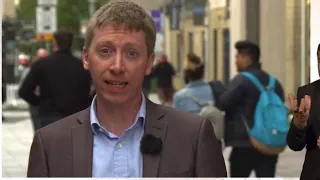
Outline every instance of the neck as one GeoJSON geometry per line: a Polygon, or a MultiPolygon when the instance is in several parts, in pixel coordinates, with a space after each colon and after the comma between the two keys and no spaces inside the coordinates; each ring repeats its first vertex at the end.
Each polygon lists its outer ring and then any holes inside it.
{"type": "Polygon", "coordinates": [[[104,101],[102,97],[100,99],[98,94],[97,93],[96,100],[96,110],[97,118],[102,126],[110,132],[118,136],[121,136],[127,128],[128,129],[134,122],[137,114],[140,108],[142,102],[142,98],[141,95],[136,98],[125,104],[115,104],[110,102],[104,101]]]}
{"type": "Polygon", "coordinates": [[[191,83],[196,83],[204,81],[201,79],[196,79],[198,80],[193,80],[189,82],[191,83]]]}
{"type": "Polygon", "coordinates": [[[251,64],[247,67],[247,69],[256,68],[257,69],[261,69],[261,64],[259,62],[255,62],[251,64]]]}
{"type": "Polygon", "coordinates": [[[55,52],[62,52],[67,53],[71,53],[71,49],[61,49],[57,48],[55,52]]]}

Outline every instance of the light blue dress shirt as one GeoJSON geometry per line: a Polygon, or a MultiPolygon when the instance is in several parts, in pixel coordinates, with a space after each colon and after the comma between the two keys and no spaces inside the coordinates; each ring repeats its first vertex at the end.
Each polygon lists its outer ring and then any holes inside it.
{"type": "Polygon", "coordinates": [[[198,80],[200,81],[194,81],[189,83],[182,89],[175,93],[173,100],[173,106],[177,109],[181,110],[182,111],[189,112],[195,114],[199,114],[201,110],[201,107],[188,96],[188,92],[189,93],[194,97],[198,99],[201,103],[212,103],[214,99],[213,95],[212,90],[208,83],[206,83],[202,80],[198,80]]]}
{"type": "Polygon", "coordinates": [[[146,101],[144,96],[142,93],[142,103],[135,120],[132,126],[125,131],[123,135],[119,137],[113,134],[102,127],[97,119],[96,112],[96,97],[93,99],[90,110],[90,119],[91,125],[93,132],[93,148],[92,177],[142,177],[143,173],[143,158],[142,154],[140,150],[140,142],[144,132],[144,128],[146,111],[146,101]]]}

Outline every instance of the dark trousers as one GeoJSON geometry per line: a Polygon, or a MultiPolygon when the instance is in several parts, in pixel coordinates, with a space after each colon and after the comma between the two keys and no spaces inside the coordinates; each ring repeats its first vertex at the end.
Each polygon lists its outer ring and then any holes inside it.
{"type": "Polygon", "coordinates": [[[46,126],[59,120],[63,118],[59,116],[39,116],[40,122],[40,124],[41,128],[46,126]]]}
{"type": "Polygon", "coordinates": [[[230,176],[233,177],[249,177],[253,169],[255,171],[256,177],[275,177],[276,166],[278,158],[278,156],[271,156],[263,154],[252,148],[233,148],[230,157],[229,162],[230,160],[230,176]]]}
{"type": "Polygon", "coordinates": [[[39,116],[39,108],[38,106],[34,106],[30,105],[29,111],[31,116],[32,125],[33,125],[34,132],[41,128],[39,116]]]}
{"type": "Polygon", "coordinates": [[[2,105],[6,100],[7,95],[6,90],[6,84],[2,83],[2,105]]]}

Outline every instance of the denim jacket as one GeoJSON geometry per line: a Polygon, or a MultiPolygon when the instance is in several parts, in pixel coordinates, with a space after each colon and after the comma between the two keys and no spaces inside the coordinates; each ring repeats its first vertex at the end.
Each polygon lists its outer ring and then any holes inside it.
{"type": "Polygon", "coordinates": [[[173,101],[173,106],[177,109],[182,111],[189,112],[195,114],[199,114],[201,110],[201,107],[188,96],[188,92],[189,93],[194,97],[198,99],[201,103],[204,103],[213,102],[213,94],[211,88],[208,83],[207,83],[202,80],[198,80],[200,81],[194,81],[189,83],[182,89],[175,93],[173,101]]]}

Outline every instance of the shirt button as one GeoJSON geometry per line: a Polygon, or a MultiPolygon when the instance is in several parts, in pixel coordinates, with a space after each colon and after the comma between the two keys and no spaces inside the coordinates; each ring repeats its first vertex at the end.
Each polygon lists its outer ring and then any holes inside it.
{"type": "Polygon", "coordinates": [[[98,129],[100,130],[98,131],[103,132],[103,129],[101,128],[98,129]]]}
{"type": "Polygon", "coordinates": [[[117,146],[118,149],[122,149],[122,144],[120,143],[118,143],[117,146]]]}

